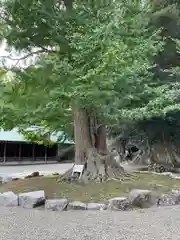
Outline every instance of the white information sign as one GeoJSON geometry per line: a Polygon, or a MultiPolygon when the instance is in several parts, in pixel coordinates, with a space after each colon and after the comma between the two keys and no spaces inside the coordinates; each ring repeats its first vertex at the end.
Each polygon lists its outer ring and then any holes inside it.
{"type": "Polygon", "coordinates": [[[84,169],[84,165],[74,165],[72,173],[72,177],[74,174],[75,173],[79,173],[80,174],[79,178],[80,178],[82,174],[84,169]]]}

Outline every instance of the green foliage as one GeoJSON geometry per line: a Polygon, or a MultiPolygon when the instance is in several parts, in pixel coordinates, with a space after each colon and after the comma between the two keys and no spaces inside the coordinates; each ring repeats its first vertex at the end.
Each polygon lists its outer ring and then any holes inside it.
{"type": "Polygon", "coordinates": [[[158,30],[154,31],[148,28],[152,10],[147,7],[142,8],[133,1],[112,1],[108,5],[92,6],[91,1],[75,1],[73,10],[66,12],[57,1],[43,0],[8,0],[3,4],[4,14],[4,27],[3,36],[9,46],[21,51],[38,53],[35,65],[17,70],[14,81],[2,86],[3,97],[5,104],[1,109],[1,123],[2,127],[23,126],[34,124],[49,128],[51,132],[60,129],[72,134],[72,107],[83,107],[100,115],[105,124],[116,124],[121,120],[134,120],[163,114],[172,109],[179,109],[179,103],[173,104],[177,97],[177,83],[168,84],[153,78],[152,70],[154,56],[161,51],[163,46],[160,39],[158,30]]]}
{"type": "Polygon", "coordinates": [[[174,40],[172,39],[180,39],[180,1],[178,0],[154,0],[152,1],[153,5],[153,12],[151,24],[153,26],[156,28],[161,28],[161,35],[163,40],[165,44],[164,50],[156,56],[155,60],[158,65],[158,74],[162,79],[170,77],[169,76],[166,70],[165,74],[163,71],[180,65],[180,53],[177,52],[176,44],[174,40]]]}
{"type": "Polygon", "coordinates": [[[23,128],[19,129],[19,132],[28,140],[32,142],[34,142],[38,144],[43,144],[47,146],[52,145],[54,145],[56,141],[60,144],[68,143],[66,141],[68,140],[70,143],[72,139],[70,139],[70,138],[66,133],[62,132],[54,132],[52,133],[48,128],[38,127],[32,127],[30,128],[23,128]]]}
{"type": "Polygon", "coordinates": [[[21,131],[21,132],[26,139],[32,142],[39,144],[43,144],[49,146],[49,145],[53,145],[54,143],[49,140],[46,135],[42,135],[41,133],[31,132],[33,131],[28,132],[24,131],[21,131]]]}
{"type": "Polygon", "coordinates": [[[176,42],[177,47],[177,51],[180,52],[180,40],[177,39],[176,42]]]}

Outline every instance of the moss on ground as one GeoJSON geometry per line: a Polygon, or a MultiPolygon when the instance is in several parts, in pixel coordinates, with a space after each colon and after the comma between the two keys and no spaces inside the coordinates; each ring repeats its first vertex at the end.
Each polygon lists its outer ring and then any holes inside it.
{"type": "Polygon", "coordinates": [[[170,177],[166,176],[159,175],[147,173],[137,173],[139,174],[134,174],[134,176],[121,182],[115,181],[111,181],[104,183],[90,183],[87,185],[70,183],[58,183],[58,176],[46,177],[40,177],[15,181],[4,184],[0,187],[0,192],[9,191],[13,191],[17,193],[40,190],[44,190],[48,198],[67,198],[70,200],[77,200],[85,202],[102,202],[110,198],[115,197],[122,196],[126,196],[129,191],[136,188],[141,189],[146,189],[153,190],[160,194],[169,192],[173,189],[180,189],[180,180],[172,179],[170,177]]]}

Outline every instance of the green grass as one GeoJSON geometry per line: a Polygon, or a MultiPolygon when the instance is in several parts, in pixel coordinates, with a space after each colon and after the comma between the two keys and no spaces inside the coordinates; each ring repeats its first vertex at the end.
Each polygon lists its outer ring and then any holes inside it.
{"type": "Polygon", "coordinates": [[[17,193],[39,190],[44,190],[48,198],[67,198],[70,200],[77,200],[85,202],[103,202],[112,197],[126,196],[129,191],[136,188],[141,189],[147,189],[155,191],[159,194],[163,193],[167,193],[173,189],[180,189],[180,180],[173,179],[169,178],[171,177],[152,174],[138,173],[132,177],[121,182],[117,181],[111,181],[104,183],[90,183],[86,185],[82,184],[78,184],[72,183],[73,184],[65,183],[60,183],[57,181],[58,177],[57,176],[49,177],[40,177],[22,180],[13,181],[2,185],[0,189],[1,192],[8,191],[13,191],[17,193]]]}

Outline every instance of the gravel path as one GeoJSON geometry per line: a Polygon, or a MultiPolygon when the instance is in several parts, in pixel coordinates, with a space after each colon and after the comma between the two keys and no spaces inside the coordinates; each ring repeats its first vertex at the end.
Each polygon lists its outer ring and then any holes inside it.
{"type": "Polygon", "coordinates": [[[124,239],[133,240],[176,240],[180,239],[180,206],[175,207],[158,208],[129,212],[110,212],[104,211],[95,212],[85,211],[77,212],[79,211],[71,212],[48,212],[37,210],[29,210],[17,208],[0,208],[0,239],[3,240],[126,240],[124,239]]]}

